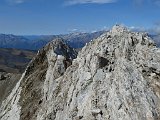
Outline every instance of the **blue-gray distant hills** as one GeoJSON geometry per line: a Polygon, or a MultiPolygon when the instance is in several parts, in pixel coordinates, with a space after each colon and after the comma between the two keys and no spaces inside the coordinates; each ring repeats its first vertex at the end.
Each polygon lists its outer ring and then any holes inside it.
{"type": "Polygon", "coordinates": [[[19,36],[8,34],[0,34],[0,48],[9,48],[24,49],[33,50],[37,50],[41,48],[47,44],[49,42],[56,38],[61,38],[65,40],[71,47],[76,48],[81,48],[87,43],[91,40],[98,37],[105,32],[103,31],[98,31],[100,32],[88,33],[74,33],[63,35],[43,35],[35,36],[37,35],[29,36],[19,36]]]}
{"type": "Polygon", "coordinates": [[[156,35],[150,35],[150,37],[154,40],[158,47],[160,47],[160,34],[156,35]]]}
{"type": "MultiPolygon", "coordinates": [[[[77,48],[81,48],[87,43],[91,40],[96,38],[103,34],[106,31],[97,31],[99,32],[89,33],[74,33],[62,35],[38,35],[22,36],[18,36],[10,34],[0,34],[0,48],[11,48],[20,49],[33,50],[37,50],[41,48],[47,44],[49,42],[56,38],[61,38],[65,40],[70,46],[77,49],[77,48]]],[[[160,35],[150,35],[151,38],[156,42],[158,47],[160,47],[160,35]]]]}

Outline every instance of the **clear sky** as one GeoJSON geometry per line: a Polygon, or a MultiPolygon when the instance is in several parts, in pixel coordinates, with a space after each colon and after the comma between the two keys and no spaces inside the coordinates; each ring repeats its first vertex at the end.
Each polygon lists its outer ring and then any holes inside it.
{"type": "Polygon", "coordinates": [[[31,35],[38,34],[36,35],[44,34],[42,35],[49,34],[60,34],[67,33],[73,31],[80,31],[89,32],[106,28],[110,27],[117,23],[125,24],[130,27],[143,28],[151,28],[155,27],[159,30],[158,26],[160,26],[160,0],[0,0],[0,33],[4,33],[20,35],[31,35]]]}

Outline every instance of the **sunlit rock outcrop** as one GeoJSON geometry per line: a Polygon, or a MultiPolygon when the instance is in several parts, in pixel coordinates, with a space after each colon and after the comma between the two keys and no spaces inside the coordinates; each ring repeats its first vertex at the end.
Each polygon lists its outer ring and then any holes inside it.
{"type": "Polygon", "coordinates": [[[48,120],[160,120],[160,49],[156,47],[153,41],[148,37],[147,33],[131,32],[126,28],[116,24],[112,29],[96,39],[87,44],[78,54],[76,59],[76,52],[65,44],[62,40],[57,40],[48,44],[46,47],[39,51],[36,57],[31,61],[21,79],[8,97],[4,100],[0,110],[1,110],[0,117],[3,120],[48,120]]]}

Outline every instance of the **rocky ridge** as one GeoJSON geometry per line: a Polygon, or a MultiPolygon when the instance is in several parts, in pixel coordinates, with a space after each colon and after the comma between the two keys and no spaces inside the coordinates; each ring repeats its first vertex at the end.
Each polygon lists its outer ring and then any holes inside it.
{"type": "Polygon", "coordinates": [[[156,48],[155,44],[148,36],[146,33],[131,32],[126,28],[117,24],[108,32],[107,32],[98,38],[85,45],[76,58],[76,52],[65,44],[62,40],[57,40],[50,43],[48,45],[38,52],[37,56],[31,61],[22,77],[10,94],[2,103],[0,110],[0,118],[3,120],[159,120],[160,118],[160,49],[156,48]]]}

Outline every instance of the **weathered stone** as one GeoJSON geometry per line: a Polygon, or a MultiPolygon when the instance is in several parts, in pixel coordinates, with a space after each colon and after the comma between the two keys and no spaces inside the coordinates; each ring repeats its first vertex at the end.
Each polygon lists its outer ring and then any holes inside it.
{"type": "Polygon", "coordinates": [[[153,120],[160,120],[160,50],[154,46],[153,42],[145,33],[131,32],[122,26],[116,25],[113,29],[87,44],[78,54],[77,58],[75,60],[76,53],[60,41],[58,41],[51,43],[38,53],[37,57],[29,64],[27,71],[12,92],[9,97],[5,99],[0,109],[1,113],[0,115],[2,120],[11,120],[11,118],[26,120],[81,120],[153,120]],[[11,105],[9,101],[13,101],[11,105]],[[37,77],[42,76],[44,77],[37,77]]]}

